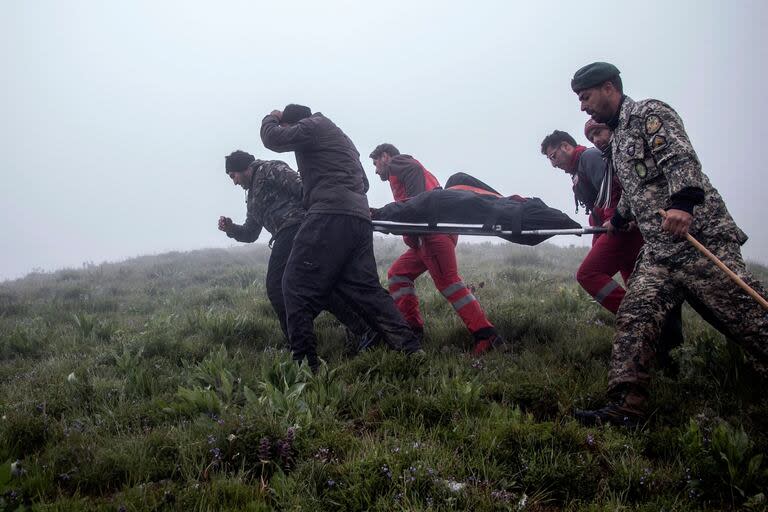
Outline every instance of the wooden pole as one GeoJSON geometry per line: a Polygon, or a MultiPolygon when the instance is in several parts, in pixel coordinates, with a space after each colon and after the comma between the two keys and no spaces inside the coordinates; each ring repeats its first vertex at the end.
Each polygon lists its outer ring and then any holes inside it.
{"type": "MultiPolygon", "coordinates": [[[[760,295],[729,268],[716,256],[697,240],[689,233],[686,233],[686,239],[703,254],[728,275],[731,280],[733,281],[760,304],[764,309],[768,311],[768,301],[760,295]]],[[[664,218],[666,218],[666,211],[660,209],[659,214],[664,218]]]]}

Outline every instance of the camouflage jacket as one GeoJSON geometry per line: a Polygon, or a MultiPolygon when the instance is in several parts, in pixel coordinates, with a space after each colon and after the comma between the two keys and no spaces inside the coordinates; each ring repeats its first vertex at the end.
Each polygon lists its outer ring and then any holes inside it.
{"type": "Polygon", "coordinates": [[[695,206],[690,233],[701,241],[729,239],[743,244],[747,238],[731,217],[722,198],[701,169],[701,165],[688,137],[680,117],[670,106],[658,100],[650,99],[636,102],[626,96],[620,110],[618,124],[614,132],[611,147],[614,169],[623,189],[623,193],[617,207],[617,213],[625,219],[634,217],[646,242],[644,250],[646,255],[656,260],[669,257],[691,246],[684,240],[680,240],[661,230],[661,218],[657,210],[671,207],[670,197],[685,189],[699,189],[703,192],[704,202],[695,206]]]}
{"type": "Polygon", "coordinates": [[[247,243],[254,242],[259,236],[263,227],[275,237],[282,229],[302,222],[306,213],[301,203],[302,197],[302,184],[298,173],[293,170],[284,162],[277,160],[255,160],[250,166],[254,171],[250,187],[247,192],[247,217],[244,225],[236,225],[226,234],[231,238],[247,243]]]}

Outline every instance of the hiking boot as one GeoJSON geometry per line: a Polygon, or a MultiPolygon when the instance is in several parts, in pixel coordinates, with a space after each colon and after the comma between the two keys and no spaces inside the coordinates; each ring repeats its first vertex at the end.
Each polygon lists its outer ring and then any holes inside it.
{"type": "Polygon", "coordinates": [[[574,415],[577,421],[586,426],[599,426],[609,424],[622,427],[630,428],[634,428],[643,423],[645,418],[641,413],[624,407],[618,404],[610,403],[598,410],[584,410],[576,409],[574,415]]]}
{"type": "Polygon", "coordinates": [[[617,426],[632,428],[636,427],[645,421],[644,406],[647,400],[647,394],[645,390],[637,386],[627,384],[609,393],[609,403],[600,409],[594,410],[583,410],[577,409],[574,414],[577,421],[588,426],[611,424],[617,426]]]}
{"type": "Polygon", "coordinates": [[[496,333],[489,336],[489,337],[478,340],[473,349],[473,355],[479,356],[489,351],[501,349],[502,347],[509,348],[511,347],[502,336],[496,333]]]}

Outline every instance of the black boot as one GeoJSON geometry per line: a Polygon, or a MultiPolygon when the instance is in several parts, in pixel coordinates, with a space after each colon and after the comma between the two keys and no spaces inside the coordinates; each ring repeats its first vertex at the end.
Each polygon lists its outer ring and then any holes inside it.
{"type": "Polygon", "coordinates": [[[608,405],[596,410],[576,410],[574,416],[581,424],[589,426],[611,424],[617,426],[633,428],[645,422],[644,406],[647,400],[647,393],[643,388],[633,385],[625,385],[610,392],[608,405]]]}

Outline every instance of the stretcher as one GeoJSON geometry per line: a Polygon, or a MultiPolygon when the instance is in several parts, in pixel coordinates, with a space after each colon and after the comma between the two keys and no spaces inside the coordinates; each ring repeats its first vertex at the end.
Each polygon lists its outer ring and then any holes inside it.
{"type": "Polygon", "coordinates": [[[415,223],[378,220],[372,221],[374,231],[387,234],[402,235],[454,234],[476,236],[539,236],[574,235],[578,236],[590,234],[605,233],[608,229],[601,227],[588,227],[557,229],[540,229],[513,231],[503,229],[501,225],[496,225],[489,227],[479,224],[437,223],[433,224],[425,223],[415,223]]]}

